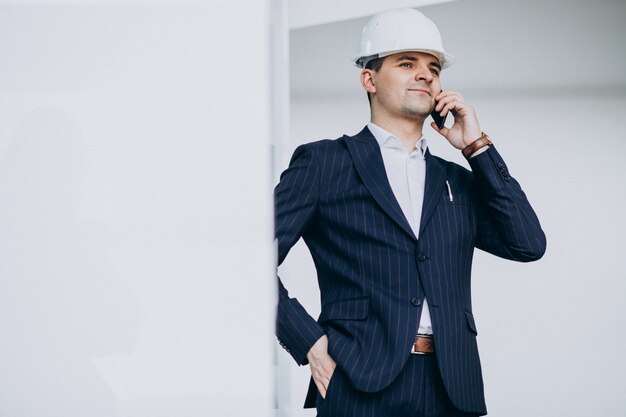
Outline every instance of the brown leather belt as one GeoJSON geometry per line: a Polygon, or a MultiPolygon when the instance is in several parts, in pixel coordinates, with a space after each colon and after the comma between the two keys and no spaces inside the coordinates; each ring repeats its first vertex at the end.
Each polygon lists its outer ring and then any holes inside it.
{"type": "Polygon", "coordinates": [[[428,335],[417,335],[415,340],[414,345],[413,353],[434,353],[435,351],[434,340],[432,336],[428,335]]]}

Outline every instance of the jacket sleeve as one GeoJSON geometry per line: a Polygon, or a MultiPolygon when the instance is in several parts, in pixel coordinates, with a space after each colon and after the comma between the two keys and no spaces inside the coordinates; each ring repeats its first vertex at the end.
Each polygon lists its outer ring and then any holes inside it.
{"type": "Polygon", "coordinates": [[[472,169],[479,198],[479,203],[476,247],[503,258],[517,261],[526,262],[537,260],[542,257],[546,249],[546,238],[536,215],[519,184],[509,173],[506,165],[493,145],[488,150],[468,160],[472,169]]]}
{"type": "MultiPolygon", "coordinates": [[[[278,266],[282,263],[291,248],[300,238],[311,224],[316,212],[318,200],[320,167],[314,150],[311,146],[303,145],[295,150],[288,168],[282,174],[279,183],[274,190],[275,212],[275,233],[278,249],[278,266]]],[[[311,347],[318,339],[324,335],[324,331],[295,298],[291,298],[278,276],[279,295],[276,322],[276,334],[281,345],[291,354],[298,364],[302,365],[308,363],[306,356],[311,347]]]]}

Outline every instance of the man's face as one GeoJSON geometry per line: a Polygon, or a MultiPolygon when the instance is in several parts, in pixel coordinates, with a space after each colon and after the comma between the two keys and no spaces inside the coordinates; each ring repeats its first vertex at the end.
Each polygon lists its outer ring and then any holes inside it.
{"type": "Polygon", "coordinates": [[[386,114],[393,117],[424,118],[428,116],[434,107],[435,103],[434,97],[441,91],[439,76],[441,69],[438,59],[432,55],[420,52],[402,52],[386,57],[379,71],[372,71],[372,81],[376,91],[371,97],[379,114],[386,114]]]}

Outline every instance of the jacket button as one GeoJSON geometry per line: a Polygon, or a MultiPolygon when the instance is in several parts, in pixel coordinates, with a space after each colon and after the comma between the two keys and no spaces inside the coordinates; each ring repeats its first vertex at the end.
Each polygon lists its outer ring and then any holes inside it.
{"type": "Polygon", "coordinates": [[[421,262],[423,262],[426,258],[426,256],[422,253],[421,252],[417,255],[417,259],[421,262]]]}
{"type": "Polygon", "coordinates": [[[411,303],[412,305],[417,307],[418,306],[421,304],[421,300],[419,298],[415,297],[411,299],[411,303]]]}

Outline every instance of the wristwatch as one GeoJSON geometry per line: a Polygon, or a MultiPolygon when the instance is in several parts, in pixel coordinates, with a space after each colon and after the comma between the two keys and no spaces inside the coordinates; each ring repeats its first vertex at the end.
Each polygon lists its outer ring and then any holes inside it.
{"type": "Polygon", "coordinates": [[[462,152],[465,158],[468,158],[478,150],[484,147],[492,144],[492,143],[489,137],[485,132],[481,132],[481,136],[463,149],[462,152]]]}

